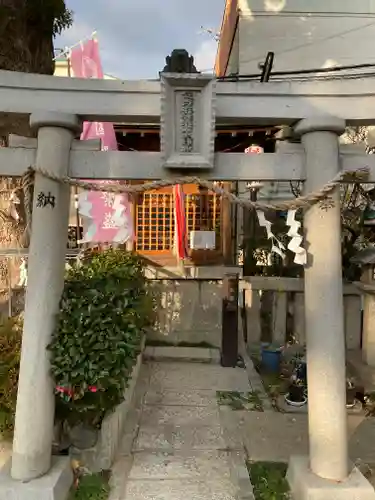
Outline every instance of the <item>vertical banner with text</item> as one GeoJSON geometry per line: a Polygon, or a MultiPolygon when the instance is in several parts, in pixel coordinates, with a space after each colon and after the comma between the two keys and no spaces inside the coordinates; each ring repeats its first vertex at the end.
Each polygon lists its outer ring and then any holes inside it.
{"type": "MultiPolygon", "coordinates": [[[[124,243],[133,239],[133,223],[128,194],[116,194],[91,191],[81,193],[78,200],[79,212],[86,222],[82,243],[94,242],[99,243],[124,243]]],[[[75,78],[104,79],[97,40],[92,39],[85,42],[71,51],[70,59],[71,69],[75,78]]],[[[95,139],[100,138],[102,151],[117,150],[117,142],[113,124],[106,122],[85,122],[80,140],[95,139]]],[[[113,183],[110,181],[101,181],[101,183],[113,183]]]]}

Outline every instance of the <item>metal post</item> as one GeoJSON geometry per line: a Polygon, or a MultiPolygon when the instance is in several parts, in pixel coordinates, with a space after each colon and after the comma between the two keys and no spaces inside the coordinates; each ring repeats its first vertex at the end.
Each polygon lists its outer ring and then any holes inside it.
{"type": "Polygon", "coordinates": [[[239,284],[239,278],[238,274],[226,274],[223,281],[223,287],[222,316],[222,339],[221,362],[222,366],[227,367],[236,367],[238,360],[238,306],[239,284]]]}

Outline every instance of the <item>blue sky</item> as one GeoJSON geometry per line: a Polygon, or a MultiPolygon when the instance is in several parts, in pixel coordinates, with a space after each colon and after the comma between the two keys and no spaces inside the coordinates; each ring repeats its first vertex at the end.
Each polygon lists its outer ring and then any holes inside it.
{"type": "Polygon", "coordinates": [[[197,67],[200,71],[213,69],[216,47],[216,43],[207,33],[202,33],[201,26],[216,30],[220,27],[224,6],[224,0],[66,0],[66,4],[74,13],[74,25],[55,40],[55,48],[70,46],[87,37],[96,29],[99,42],[104,72],[125,79],[155,78],[164,65],[166,56],[175,48],[185,48],[194,56],[197,67]]]}

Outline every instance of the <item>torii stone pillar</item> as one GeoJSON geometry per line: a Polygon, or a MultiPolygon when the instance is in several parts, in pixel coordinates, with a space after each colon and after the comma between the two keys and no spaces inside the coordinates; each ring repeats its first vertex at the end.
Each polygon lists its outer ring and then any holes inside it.
{"type": "MultiPolygon", "coordinates": [[[[46,348],[50,341],[63,287],[69,214],[69,186],[63,185],[36,174],[34,192],[32,230],[28,264],[28,285],[26,295],[22,349],[11,472],[12,478],[23,482],[32,480],[45,474],[50,470],[54,420],[54,392],[50,372],[49,358],[46,348]]],[[[31,127],[38,132],[38,146],[35,166],[43,168],[57,175],[64,176],[68,174],[71,142],[82,127],[76,116],[58,113],[42,113],[31,117],[31,127]]]]}
{"type": "MultiPolygon", "coordinates": [[[[346,393],[346,372],[341,247],[340,199],[338,189],[332,197],[333,206],[324,208],[318,203],[306,212],[304,222],[309,260],[305,270],[305,308],[307,347],[308,410],[310,457],[292,457],[289,465],[288,478],[293,496],[296,500],[351,499],[374,499],[375,494],[372,488],[356,469],[349,476],[347,434],[346,393]]],[[[339,118],[323,117],[301,120],[294,130],[300,137],[306,153],[306,192],[312,192],[321,187],[338,174],[340,168],[338,136],[345,131],[345,122],[339,118]]]]}

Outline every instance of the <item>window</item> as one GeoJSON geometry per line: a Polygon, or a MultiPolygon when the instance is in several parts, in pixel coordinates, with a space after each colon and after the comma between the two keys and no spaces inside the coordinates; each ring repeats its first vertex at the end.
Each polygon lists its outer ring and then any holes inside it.
{"type": "MultiPolygon", "coordinates": [[[[173,251],[175,234],[174,201],[171,187],[156,191],[147,192],[139,196],[136,205],[136,251],[153,254],[172,253],[173,251]]],[[[221,203],[220,196],[201,192],[196,185],[187,185],[183,187],[185,195],[185,205],[188,235],[191,230],[211,230],[216,231],[216,249],[220,250],[220,225],[221,203]]]]}
{"type": "Polygon", "coordinates": [[[216,249],[220,251],[220,226],[221,204],[220,196],[213,194],[208,194],[199,193],[197,189],[195,194],[186,194],[185,205],[188,234],[191,231],[207,230],[216,232],[216,249]]]}
{"type": "Polygon", "coordinates": [[[136,249],[140,251],[149,252],[172,252],[174,244],[174,207],[173,194],[170,192],[162,192],[147,192],[139,196],[136,209],[136,249]]]}

